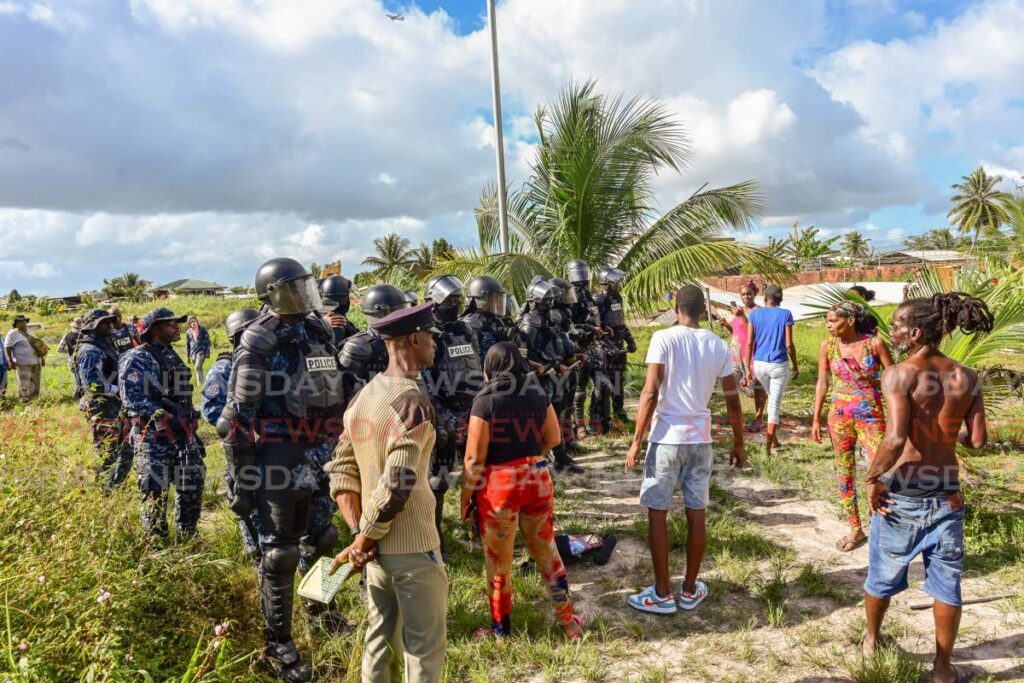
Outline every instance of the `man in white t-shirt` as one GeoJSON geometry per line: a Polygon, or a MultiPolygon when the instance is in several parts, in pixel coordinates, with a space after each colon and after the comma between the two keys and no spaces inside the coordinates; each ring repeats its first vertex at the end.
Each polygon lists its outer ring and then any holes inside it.
{"type": "Polygon", "coordinates": [[[653,333],[648,352],[646,381],[639,400],[634,438],[624,463],[627,471],[637,464],[645,433],[650,429],[640,501],[649,511],[649,541],[656,583],[628,598],[628,604],[637,610],[657,614],[673,614],[679,609],[693,610],[707,597],[707,586],[697,578],[706,545],[705,509],[708,503],[713,458],[709,402],[720,379],[734,436],[729,463],[739,469],[745,465],[743,437],[743,416],[731,359],[726,343],[709,330],[699,327],[706,310],[705,298],[701,289],[689,284],[679,289],[675,297],[677,326],[653,333]],[[676,594],[672,592],[669,575],[667,514],[676,485],[681,486],[688,527],[686,549],[687,573],[676,594]]]}
{"type": "Polygon", "coordinates": [[[15,372],[18,381],[19,399],[27,400],[38,396],[41,382],[41,368],[44,362],[33,347],[29,339],[33,337],[26,327],[30,319],[18,313],[13,320],[14,327],[8,333],[5,340],[5,350],[10,368],[15,372]]]}

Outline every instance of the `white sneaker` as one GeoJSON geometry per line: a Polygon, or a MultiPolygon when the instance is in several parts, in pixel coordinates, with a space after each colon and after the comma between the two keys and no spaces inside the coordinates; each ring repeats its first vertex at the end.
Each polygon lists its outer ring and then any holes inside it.
{"type": "Polygon", "coordinates": [[[689,593],[684,590],[684,583],[680,582],[679,592],[675,597],[675,603],[681,609],[688,610],[694,610],[705,600],[708,594],[708,590],[707,585],[700,581],[695,581],[695,589],[693,593],[689,593]]]}
{"type": "Polygon", "coordinates": [[[629,596],[627,600],[629,606],[639,611],[661,615],[668,615],[675,614],[677,610],[676,599],[671,595],[663,597],[658,595],[653,584],[639,593],[629,596]]]}

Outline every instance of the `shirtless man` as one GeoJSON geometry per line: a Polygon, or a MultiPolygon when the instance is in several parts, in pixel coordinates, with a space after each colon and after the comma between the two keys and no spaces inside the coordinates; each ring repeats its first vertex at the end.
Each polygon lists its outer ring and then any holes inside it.
{"type": "Polygon", "coordinates": [[[918,554],[923,554],[926,577],[923,590],[933,597],[937,652],[933,664],[932,683],[951,683],[961,680],[950,660],[961,617],[961,579],[964,557],[964,503],[960,493],[956,444],[978,449],[986,443],[986,421],[980,381],[977,373],[943,355],[938,348],[943,337],[957,328],[966,333],[991,331],[993,317],[982,300],[953,293],[906,301],[895,312],[891,327],[891,339],[896,352],[908,355],[906,360],[885,370],[882,382],[888,413],[885,436],[866,476],[869,503],[873,513],[869,541],[869,569],[865,589],[867,629],[861,645],[864,656],[872,656],[879,641],[882,621],[892,597],[906,589],[908,566],[918,554]]]}

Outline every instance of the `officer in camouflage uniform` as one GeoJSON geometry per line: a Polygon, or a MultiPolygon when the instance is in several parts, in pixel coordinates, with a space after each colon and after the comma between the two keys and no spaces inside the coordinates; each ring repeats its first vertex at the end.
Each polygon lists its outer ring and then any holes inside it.
{"type": "Polygon", "coordinates": [[[462,307],[464,284],[454,275],[439,275],[428,280],[427,298],[435,304],[433,311],[435,326],[442,332],[435,336],[436,344],[434,365],[422,373],[435,408],[437,435],[430,465],[430,485],[435,497],[435,524],[444,549],[444,540],[441,531],[444,495],[451,485],[450,474],[457,462],[462,462],[465,446],[469,414],[473,398],[484,382],[477,337],[467,323],[459,319],[462,307]]]}
{"type": "Polygon", "coordinates": [[[118,369],[118,355],[110,341],[114,316],[103,309],[95,309],[88,314],[76,340],[76,385],[82,387],[84,393],[79,402],[79,407],[86,415],[89,422],[99,463],[97,473],[107,491],[120,484],[126,479],[131,468],[132,450],[126,438],[117,383],[118,369]]]}
{"type": "MultiPolygon", "coordinates": [[[[385,342],[369,325],[367,330],[348,338],[338,354],[339,366],[344,375],[345,399],[346,407],[353,394],[377,374],[388,368],[389,358],[385,342]]],[[[361,309],[368,321],[372,322],[393,312],[408,306],[405,293],[391,285],[384,284],[374,286],[367,290],[362,301],[361,309]]]]}
{"type": "Polygon", "coordinates": [[[576,436],[581,439],[586,437],[590,431],[589,424],[594,423],[593,418],[589,423],[585,420],[584,413],[588,385],[598,377],[603,377],[605,360],[602,345],[599,341],[603,335],[600,325],[600,315],[590,290],[591,272],[588,264],[579,258],[568,262],[566,266],[566,278],[572,285],[576,300],[569,308],[573,325],[578,335],[577,345],[584,357],[577,370],[575,393],[573,402],[576,436]]]}
{"type": "MultiPolygon", "coordinates": [[[[262,555],[258,568],[266,642],[265,659],[277,676],[286,681],[308,681],[312,671],[299,653],[292,639],[292,614],[295,574],[302,556],[301,544],[310,546],[316,556],[330,555],[339,537],[333,524],[327,524],[315,539],[309,537],[309,512],[312,495],[322,488],[317,473],[322,470],[322,447],[336,439],[342,428],[343,387],[330,327],[317,311],[321,304],[316,283],[306,269],[294,259],[278,258],[263,264],[256,275],[255,288],[267,310],[245,327],[233,358],[227,401],[217,424],[231,476],[230,507],[244,520],[256,508],[262,555]]],[[[323,622],[325,626],[345,621],[340,617],[323,622]]]]}
{"type": "Polygon", "coordinates": [[[130,438],[135,456],[138,486],[142,495],[141,518],[144,533],[165,539],[168,534],[166,511],[171,485],[175,487],[175,516],[178,536],[191,537],[196,534],[205,479],[204,448],[196,434],[198,413],[192,405],[192,373],[171,346],[180,338],[180,325],[187,317],[175,315],[170,309],[160,307],[146,314],[143,319],[142,344],[120,357],[118,379],[122,405],[131,425],[130,438]]]}
{"type": "Polygon", "coordinates": [[[352,284],[349,279],[340,275],[326,277],[318,283],[318,287],[322,303],[320,311],[332,328],[334,336],[333,342],[336,348],[340,349],[346,339],[353,336],[359,332],[358,328],[347,319],[351,301],[351,290],[352,284]]]}
{"type": "MultiPolygon", "coordinates": [[[[201,413],[207,422],[215,426],[226,403],[233,353],[221,353],[206,375],[201,400],[201,413]]],[[[235,311],[228,315],[225,321],[225,329],[233,349],[237,349],[241,333],[247,324],[259,316],[259,312],[249,307],[235,311]]],[[[259,562],[262,554],[259,545],[257,528],[258,518],[254,509],[248,519],[239,519],[238,523],[245,551],[254,561],[259,562]]],[[[227,489],[229,493],[234,488],[230,479],[230,472],[226,470],[227,489]]]]}
{"type": "Polygon", "coordinates": [[[110,313],[115,317],[113,324],[113,329],[110,339],[119,356],[123,355],[136,346],[138,341],[138,331],[134,325],[128,324],[123,322],[122,312],[119,307],[115,306],[110,309],[110,313]]]}
{"type": "Polygon", "coordinates": [[[595,382],[595,391],[592,397],[592,418],[594,412],[595,398],[599,403],[599,422],[603,433],[610,429],[612,416],[620,423],[629,420],[624,410],[625,372],[627,361],[627,353],[635,352],[637,347],[631,332],[627,326],[621,293],[621,286],[625,278],[625,272],[614,268],[602,268],[598,275],[598,283],[605,288],[594,297],[600,316],[601,324],[605,331],[604,342],[606,353],[607,382],[600,390],[595,382]]]}
{"type": "MultiPolygon", "coordinates": [[[[552,319],[552,308],[561,291],[551,283],[536,276],[527,288],[527,302],[517,326],[522,335],[527,352],[527,359],[533,364],[539,365],[541,370],[537,373],[556,412],[571,398],[566,393],[569,368],[563,361],[570,352],[564,345],[568,340],[563,334],[560,323],[552,319]]],[[[579,473],[583,471],[568,454],[564,444],[560,444],[552,450],[556,472],[579,473]]]]}

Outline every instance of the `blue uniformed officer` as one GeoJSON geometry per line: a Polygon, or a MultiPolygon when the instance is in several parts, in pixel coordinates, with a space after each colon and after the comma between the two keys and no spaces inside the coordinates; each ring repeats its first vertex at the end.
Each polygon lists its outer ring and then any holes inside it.
{"type": "Polygon", "coordinates": [[[143,318],[142,344],[121,356],[119,363],[119,386],[122,403],[131,426],[130,437],[136,460],[138,486],[142,495],[141,519],[144,532],[149,536],[166,537],[168,533],[166,509],[171,487],[175,489],[176,526],[180,536],[191,537],[196,534],[201,510],[201,501],[205,480],[205,451],[196,434],[198,413],[192,403],[192,373],[171,345],[180,338],[180,325],[186,319],[161,306],[149,312],[143,318]]]}
{"type": "MultiPolygon", "coordinates": [[[[232,353],[220,353],[208,372],[203,386],[200,410],[205,420],[215,426],[226,403],[228,386],[232,364],[232,353]]],[[[237,348],[240,336],[246,325],[259,316],[259,312],[250,308],[245,308],[233,312],[226,317],[225,330],[233,348],[237,348]]],[[[254,510],[247,519],[238,519],[244,550],[257,563],[261,556],[257,528],[257,517],[254,510]]],[[[226,468],[225,474],[228,492],[233,490],[230,473],[226,468]]]]}
{"type": "MultiPolygon", "coordinates": [[[[315,279],[299,262],[289,258],[275,258],[263,264],[256,274],[255,289],[266,310],[245,327],[233,358],[227,401],[217,424],[231,477],[230,506],[244,520],[256,509],[262,554],[258,567],[267,661],[279,678],[289,681],[308,681],[312,673],[291,639],[295,574],[301,560],[300,544],[306,544],[311,497],[328,483],[317,478],[323,463],[311,462],[311,456],[341,432],[344,392],[330,326],[318,312],[321,302],[315,279]]],[[[339,537],[332,523],[327,525],[316,539],[307,539],[315,555],[330,555],[339,537]]],[[[344,622],[341,617],[323,622],[326,627],[344,622]]]]}
{"type": "Polygon", "coordinates": [[[395,311],[409,306],[406,294],[393,285],[381,284],[369,288],[364,294],[360,308],[370,324],[367,330],[346,339],[339,352],[339,366],[344,374],[346,393],[345,401],[350,400],[352,395],[375,375],[387,369],[389,360],[386,345],[378,332],[373,329],[372,322],[380,319],[395,311]]]}
{"type": "Polygon", "coordinates": [[[132,453],[121,413],[121,402],[118,392],[118,355],[110,339],[115,316],[103,309],[95,309],[86,316],[76,339],[75,364],[76,384],[84,391],[78,405],[86,415],[89,422],[98,459],[97,474],[107,491],[124,481],[131,469],[132,453]]]}

